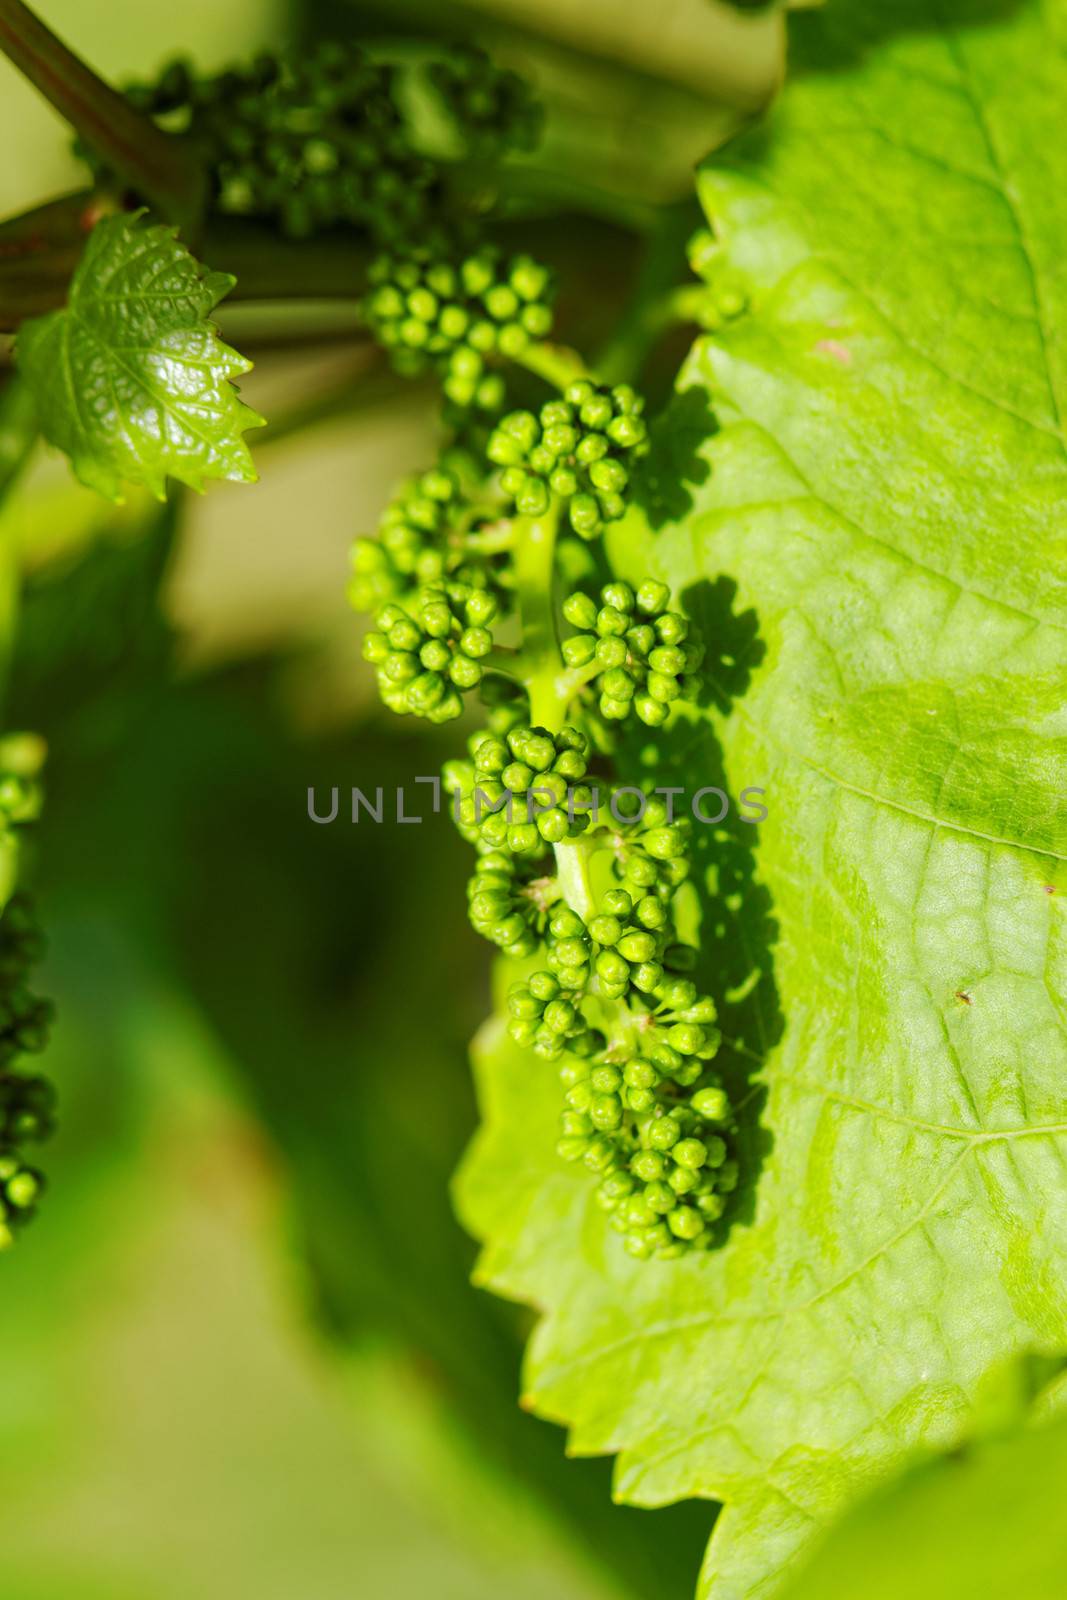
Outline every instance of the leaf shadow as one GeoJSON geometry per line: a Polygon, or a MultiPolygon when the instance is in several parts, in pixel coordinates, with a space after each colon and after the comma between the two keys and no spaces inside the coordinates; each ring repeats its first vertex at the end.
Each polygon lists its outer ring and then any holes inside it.
{"type": "MultiPolygon", "coordinates": [[[[761,1120],[768,1090],[762,1076],[766,1059],[782,1035],[784,1023],[774,972],[774,951],[779,931],[769,890],[757,877],[758,807],[765,803],[758,773],[744,774],[734,790],[727,777],[722,746],[712,721],[706,716],[697,721],[679,718],[650,741],[635,740],[631,756],[647,776],[662,771],[662,783],[686,785],[675,805],[691,814],[695,796],[702,814],[693,820],[691,884],[699,927],[699,956],[694,979],[716,1001],[723,1040],[716,1062],[736,1108],[736,1140],[741,1179],[717,1228],[717,1243],[723,1243],[735,1224],[752,1222],[759,1175],[774,1141],[761,1120]],[[727,799],[730,805],[720,820],[713,820],[727,799]]],[[[700,627],[708,650],[700,706],[725,714],[746,689],[765,652],[755,611],[736,609],[737,585],[728,577],[695,582],[681,596],[687,612],[700,627]]]]}
{"type": "Polygon", "coordinates": [[[704,387],[696,386],[674,393],[667,405],[649,425],[649,450],[635,465],[631,481],[631,496],[644,512],[650,527],[657,531],[669,523],[682,521],[693,508],[694,498],[692,491],[706,482],[712,469],[701,448],[719,427],[704,387]]]}

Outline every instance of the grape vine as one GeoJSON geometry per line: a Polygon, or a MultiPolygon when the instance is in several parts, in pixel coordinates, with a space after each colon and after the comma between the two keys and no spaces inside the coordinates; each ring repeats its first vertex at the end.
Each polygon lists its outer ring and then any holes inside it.
{"type": "Polygon", "coordinates": [[[671,902],[688,871],[688,819],[673,817],[664,798],[627,788],[624,801],[612,762],[611,727],[634,717],[652,728],[666,722],[673,701],[694,691],[703,650],[663,584],[608,581],[597,598],[578,590],[556,606],[557,548],[565,522],[585,541],[625,511],[625,457],[639,450],[645,438],[638,397],[627,386],[611,390],[568,375],[561,399],[504,417],[491,435],[483,463],[465,454],[462,475],[442,464],[414,487],[443,492],[405,497],[405,507],[427,502],[428,513],[400,523],[394,507],[383,520],[381,547],[355,542],[353,599],[371,605],[384,577],[390,593],[363,645],[389,709],[442,722],[460,716],[464,695],[480,688],[487,724],[467,739],[467,756],[446,764],[443,782],[456,823],[479,855],[469,889],[469,914],[474,930],[530,969],[509,989],[508,1028],[516,1042],[559,1066],[564,1101],[558,1149],[564,1159],[583,1162],[599,1179],[596,1193],[635,1256],[669,1258],[709,1244],[739,1172],[730,1152],[731,1107],[713,1063],[719,1041],[714,1003],[689,978],[697,953],[678,939],[671,902]],[[408,535],[404,562],[394,561],[398,525],[408,535]],[[498,636],[510,620],[520,643],[509,648],[498,636]],[[505,546],[509,570],[501,571],[497,541],[505,546]],[[565,622],[579,630],[560,639],[565,622]]]}
{"type": "Polygon", "coordinates": [[[621,782],[613,757],[621,723],[661,728],[676,701],[696,695],[704,646],[661,582],[591,581],[598,564],[581,553],[626,512],[633,466],[649,448],[642,399],[629,384],[604,385],[572,354],[548,343],[547,271],[527,259],[508,262],[485,246],[463,259],[423,250],[414,258],[379,257],[366,303],[367,322],[404,371],[432,363],[441,374],[448,438],[437,463],[402,490],[383,517],[377,539],[358,537],[352,549],[351,599],[375,619],[363,645],[388,709],[441,723],[457,719],[476,692],[485,724],[468,737],[466,755],[446,763],[442,782],[455,823],[478,854],[467,897],[474,929],[522,967],[508,993],[508,1030],[517,1044],[558,1065],[562,1097],[558,1153],[597,1176],[596,1195],[635,1257],[669,1259],[710,1245],[738,1176],[730,1101],[713,1064],[719,1042],[715,1004],[690,978],[698,953],[677,936],[673,896],[689,872],[689,824],[660,796],[621,782]],[[558,391],[537,409],[505,410],[510,366],[525,367],[558,391]],[[590,580],[559,603],[559,579],[583,563],[590,580]],[[474,427],[471,413],[496,412],[474,427]]]}

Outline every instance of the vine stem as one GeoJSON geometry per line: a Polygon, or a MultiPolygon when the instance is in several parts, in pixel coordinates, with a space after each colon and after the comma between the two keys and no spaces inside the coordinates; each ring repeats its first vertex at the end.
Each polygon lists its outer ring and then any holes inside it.
{"type": "Polygon", "coordinates": [[[643,304],[600,355],[598,369],[606,383],[633,381],[643,363],[660,338],[673,328],[686,325],[702,327],[708,301],[707,287],[703,284],[685,284],[674,288],[643,304]]]}
{"type": "Polygon", "coordinates": [[[589,376],[581,356],[568,347],[546,342],[537,342],[529,345],[520,353],[513,358],[516,363],[562,392],[576,379],[589,376]]]}
{"type": "Polygon", "coordinates": [[[512,664],[512,670],[522,681],[530,697],[531,719],[533,724],[558,732],[566,706],[561,703],[555,680],[560,674],[562,666],[557,639],[554,606],[555,549],[559,515],[558,503],[553,499],[547,512],[541,517],[519,517],[514,520],[516,596],[522,621],[522,647],[512,664]]]}
{"type": "Polygon", "coordinates": [[[487,190],[536,213],[566,211],[583,213],[640,236],[652,234],[659,225],[662,213],[661,207],[600,183],[584,180],[556,166],[532,162],[510,163],[490,168],[467,160],[455,164],[451,178],[457,187],[481,196],[487,190]]]}
{"type": "Polygon", "coordinates": [[[590,870],[591,842],[583,836],[575,841],[564,841],[554,845],[558,885],[568,907],[588,923],[595,913],[596,903],[590,870]]]}
{"type": "Polygon", "coordinates": [[[147,199],[164,217],[187,227],[199,221],[204,195],[204,178],[194,151],[179,138],[161,131],[151,119],[142,115],[74,53],[20,0],[0,0],[0,49],[123,180],[147,199]]]}
{"type": "Polygon", "coordinates": [[[638,382],[643,365],[660,338],[673,326],[699,320],[706,287],[688,282],[678,285],[679,265],[687,260],[689,239],[701,220],[694,202],[687,199],[664,208],[660,226],[647,238],[642,258],[622,313],[606,343],[598,350],[594,364],[604,383],[638,382]]]}
{"type": "MultiPolygon", "coordinates": [[[[581,681],[581,674],[565,669],[560,652],[555,619],[555,550],[559,519],[559,504],[554,498],[548,512],[541,518],[524,517],[516,519],[515,569],[517,597],[523,625],[523,649],[510,660],[508,670],[523,683],[529,695],[531,723],[555,734],[562,728],[570,700],[581,681]]],[[[567,905],[587,922],[595,913],[595,895],[590,871],[591,841],[585,836],[573,841],[563,841],[554,845],[558,887],[567,905]]]]}

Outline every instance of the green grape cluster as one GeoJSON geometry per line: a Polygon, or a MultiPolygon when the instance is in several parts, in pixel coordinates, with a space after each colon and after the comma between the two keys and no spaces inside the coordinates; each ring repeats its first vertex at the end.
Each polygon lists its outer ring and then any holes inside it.
{"type": "Polygon", "coordinates": [[[477,549],[477,530],[472,538],[469,511],[457,473],[441,465],[405,482],[383,515],[376,538],[360,536],[352,543],[349,599],[356,609],[373,613],[391,601],[402,601],[420,587],[447,582],[489,591],[502,611],[508,606],[508,577],[506,557],[477,549]]]}
{"type": "Polygon", "coordinates": [[[565,1051],[580,1058],[590,1056],[604,1046],[604,1036],[589,1026],[579,1007],[567,993],[558,976],[548,971],[537,971],[524,981],[513,984],[508,993],[509,1034],[517,1044],[531,1048],[546,1059],[558,1059],[565,1051]]]}
{"type": "MultiPolygon", "coordinates": [[[[170,132],[185,136],[201,150],[214,212],[271,221],[290,237],[301,239],[345,224],[365,230],[380,247],[405,247],[442,234],[448,192],[447,169],[419,149],[419,133],[408,121],[403,67],[375,60],[354,43],[326,40],[304,52],[262,53],[249,63],[214,74],[197,73],[183,58],[169,61],[151,81],[129,83],[124,90],[131,105],[170,132]]],[[[497,159],[509,149],[532,149],[540,133],[541,111],[525,82],[512,72],[499,70],[481,50],[459,46],[448,58],[430,64],[427,77],[456,140],[468,155],[497,159]]],[[[75,147],[99,181],[115,181],[92,147],[81,142],[75,147]]],[[[455,212],[454,195],[446,209],[455,212]]]]}
{"type": "Polygon", "coordinates": [[[468,892],[473,927],[516,959],[543,952],[547,966],[512,984],[507,1001],[509,1034],[517,1044],[548,1060],[559,1060],[566,1094],[558,1150],[565,1159],[582,1161],[601,1178],[597,1195],[632,1255],[669,1260],[714,1243],[716,1225],[738,1180],[737,1162],[730,1157],[732,1116],[729,1099],[711,1064],[721,1043],[714,1003],[687,974],[697,953],[679,941],[672,911],[673,894],[688,872],[689,819],[672,817],[665,799],[646,796],[640,813],[620,822],[611,807],[575,809],[574,796],[588,797],[588,743],[570,727],[556,737],[526,725],[513,726],[505,736],[473,735],[471,760],[446,767],[446,787],[458,794],[460,830],[483,852],[468,892]],[[619,886],[603,891],[587,921],[565,902],[554,863],[554,846],[605,851],[619,886]],[[539,831],[540,816],[506,819],[503,809],[477,816],[472,805],[475,788],[497,805],[509,794],[520,802],[553,773],[560,779],[544,800],[561,819],[556,840],[539,831]],[[598,1023],[604,1006],[621,1007],[621,1030],[608,1042],[598,1023]]]}
{"type": "MultiPolygon", "coordinates": [[[[486,724],[467,739],[467,757],[446,762],[442,776],[454,822],[479,855],[466,895],[471,926],[510,958],[533,968],[507,994],[508,1030],[516,1044],[560,1065],[566,1096],[558,1150],[600,1174],[599,1197],[632,1254],[667,1259],[710,1246],[737,1176],[729,1101],[711,1065],[719,1045],[714,1003],[691,980],[697,952],[679,940],[673,910],[675,892],[689,874],[690,820],[673,817],[668,799],[596,774],[591,732],[607,750],[606,726],[632,714],[651,728],[663,725],[675,700],[694,697],[703,649],[663,583],[610,582],[596,600],[578,591],[564,601],[563,616],[577,631],[553,657],[552,630],[541,622],[533,646],[494,640],[489,628],[514,602],[524,623],[539,540],[552,540],[556,520],[535,531],[517,519],[544,517],[554,498],[586,541],[624,514],[633,460],[648,448],[641,401],[632,389],[579,379],[538,411],[506,414],[487,436],[488,473],[476,465],[478,424],[461,418],[463,472],[437,468],[408,485],[386,515],[377,541],[356,542],[351,598],[378,616],[365,645],[388,706],[442,720],[458,715],[465,691],[478,690],[486,724]],[[559,732],[534,720],[530,698],[555,696],[559,732]]],[[[516,355],[548,331],[547,273],[526,259],[506,263],[488,250],[452,260],[425,248],[379,258],[366,304],[366,319],[404,371],[434,365],[442,372],[448,405],[498,409],[502,396],[491,361],[516,355]]],[[[554,606],[550,578],[547,593],[533,596],[541,612],[554,606]]]]}
{"type": "Polygon", "coordinates": [[[632,714],[651,728],[663,725],[675,700],[695,700],[700,684],[698,673],[705,651],[686,616],[669,609],[670,591],[664,584],[648,578],[637,589],[617,580],[603,587],[600,607],[587,593],[575,592],[563,602],[563,616],[579,631],[562,644],[562,655],[570,667],[595,668],[600,714],[609,720],[621,720],[632,714]]]}
{"type": "MultiPolygon", "coordinates": [[[[168,63],[152,83],[130,85],[125,92],[133,105],[200,145],[213,189],[212,208],[223,214],[256,217],[277,223],[285,234],[298,239],[340,224],[357,224],[383,242],[414,237],[425,229],[437,176],[435,167],[416,153],[395,96],[395,69],[372,61],[355,45],[325,42],[303,54],[261,55],[247,67],[233,68],[216,75],[198,75],[182,59],[168,63]]],[[[90,151],[81,152],[100,170],[90,151]]]]}
{"type": "Polygon", "coordinates": [[[43,952],[43,939],[30,902],[26,895],[17,892],[8,902],[0,916],[0,1069],[4,1069],[20,1054],[41,1052],[47,1043],[53,1012],[51,1003],[33,995],[26,986],[30,971],[43,952]]]}
{"type": "Polygon", "coordinates": [[[496,945],[509,957],[519,959],[535,953],[543,937],[550,909],[560,896],[554,877],[544,875],[526,858],[516,856],[506,851],[488,851],[482,855],[468,884],[468,908],[471,925],[480,935],[496,945]]]}
{"type": "Polygon", "coordinates": [[[422,715],[435,724],[455,719],[462,712],[462,694],[482,682],[484,660],[494,648],[490,626],[498,614],[497,600],[485,589],[451,581],[419,588],[407,608],[393,602],[382,609],[376,620],[376,628],[364,637],[363,656],[375,666],[383,702],[397,713],[422,715]]]}
{"type": "Polygon", "coordinates": [[[627,1000],[641,1007],[664,1003],[671,975],[689,969],[693,954],[690,947],[678,944],[667,904],[658,894],[647,895],[636,901],[626,890],[607,890],[598,910],[588,923],[570,907],[563,906],[550,917],[545,935],[546,956],[561,985],[570,991],[592,991],[605,1000],[627,1000]]]}
{"type": "Polygon", "coordinates": [[[6,991],[0,999],[0,1064],[4,1064],[25,1053],[37,1053],[44,1049],[48,1041],[53,1012],[52,1003],[31,994],[19,985],[6,991]]]}
{"type": "Polygon", "coordinates": [[[24,1159],[21,1148],[24,1144],[46,1139],[54,1129],[55,1094],[51,1084],[41,1076],[7,1072],[0,1074],[0,1251],[14,1244],[17,1229],[32,1218],[45,1186],[44,1175],[24,1159]]]}
{"type": "MultiPolygon", "coordinates": [[[[559,1151],[566,1159],[581,1160],[601,1177],[598,1197],[634,1255],[669,1259],[709,1245],[737,1178],[737,1163],[728,1157],[732,1120],[728,1097],[711,1065],[720,1043],[714,1003],[687,975],[696,952],[679,942],[671,908],[674,891],[688,873],[689,819],[671,819],[665,800],[647,796],[642,815],[620,823],[610,810],[585,810],[577,830],[569,823],[561,843],[584,839],[608,852],[620,887],[604,891],[587,921],[565,902],[552,868],[551,841],[531,831],[516,835],[500,822],[491,821],[492,851],[469,806],[474,786],[499,801],[494,781],[519,798],[566,752],[542,730],[522,727],[515,742],[475,735],[472,761],[450,780],[462,793],[461,826],[484,853],[471,885],[471,920],[477,930],[517,958],[543,950],[548,966],[513,984],[508,996],[509,1032],[516,1043],[549,1060],[561,1060],[567,1105],[562,1115],[559,1151]],[[624,1034],[610,1044],[586,1014],[585,1000],[624,1006],[624,1034]]],[[[586,751],[576,764],[565,763],[570,791],[584,789],[586,751]]]]}
{"type": "Polygon", "coordinates": [[[589,935],[599,949],[594,964],[602,994],[619,999],[633,990],[651,994],[662,980],[671,945],[675,943],[669,910],[663,899],[653,892],[637,898],[622,888],[608,891],[603,897],[596,914],[588,923],[589,935]]]}
{"type": "Polygon", "coordinates": [[[500,487],[520,515],[542,516],[554,495],[567,506],[570,525],[581,538],[592,539],[601,534],[604,524],[623,517],[630,474],[628,462],[647,447],[647,429],[642,417],[643,401],[629,385],[618,385],[610,389],[580,378],[568,386],[562,399],[547,402],[536,416],[530,411],[515,411],[504,417],[489,438],[488,459],[500,469],[500,487]]]}
{"type": "Polygon", "coordinates": [[[630,804],[633,791],[628,788],[611,791],[616,803],[613,811],[609,802],[606,822],[613,859],[613,873],[623,887],[637,896],[653,889],[664,894],[671,894],[688,877],[691,824],[687,817],[672,818],[667,801],[655,795],[646,796],[631,817],[621,803],[623,793],[627,796],[626,805],[630,804]]]}
{"type": "Polygon", "coordinates": [[[0,916],[0,996],[17,991],[23,986],[31,970],[43,958],[45,946],[44,939],[30,899],[25,893],[17,892],[9,899],[0,916]]]}
{"type": "MultiPolygon", "coordinates": [[[[729,1099],[711,1063],[720,1040],[711,997],[699,996],[692,981],[662,973],[649,994],[634,997],[637,1045],[615,1045],[588,1058],[568,1062],[561,1071],[567,1105],[561,1116],[558,1150],[563,1159],[583,1162],[602,1178],[597,1195],[633,1255],[669,1259],[712,1243],[712,1229],[738,1179],[737,1163],[728,1157],[732,1115],[729,1099]]],[[[597,983],[602,994],[611,989],[597,968],[597,983]]]]}
{"type": "Polygon", "coordinates": [[[406,482],[382,516],[377,537],[359,536],[352,545],[349,599],[358,610],[372,611],[423,583],[437,581],[445,574],[444,542],[460,491],[453,475],[436,468],[406,482]]]}
{"type": "Polygon", "coordinates": [[[543,951],[547,966],[512,984],[508,997],[508,1031],[516,1043],[549,1060],[561,1060],[566,1096],[558,1151],[567,1159],[583,1161],[602,1178],[598,1195],[633,1255],[668,1259],[710,1244],[738,1172],[729,1154],[730,1102],[711,1064],[720,1043],[714,1004],[686,974],[696,953],[678,940],[672,909],[673,892],[688,872],[689,819],[671,819],[665,800],[647,797],[641,814],[621,823],[610,808],[567,813],[566,798],[586,790],[588,744],[569,727],[558,736],[522,724],[501,738],[485,733],[473,736],[471,761],[450,764],[445,784],[460,793],[460,826],[484,853],[469,887],[469,909],[474,928],[517,959],[543,951]],[[584,840],[607,851],[620,885],[601,894],[587,921],[565,902],[553,866],[552,844],[584,840]],[[472,803],[476,787],[492,804],[511,794],[520,803],[555,772],[560,781],[544,799],[562,819],[559,840],[547,839],[534,821],[493,811],[476,818],[472,803]],[[586,1001],[621,1004],[628,1020],[621,1040],[610,1043],[586,1013],[586,1001]]]}
{"type": "Polygon", "coordinates": [[[596,1196],[623,1237],[627,1251],[640,1259],[671,1259],[712,1244],[714,1227],[738,1181],[738,1166],[729,1156],[728,1134],[731,1122],[728,1096],[714,1076],[686,1100],[658,1097],[652,1085],[664,1081],[644,1057],[614,1059],[607,1055],[588,1061],[577,1061],[562,1073],[568,1109],[562,1114],[558,1151],[565,1160],[582,1161],[601,1178],[596,1196]],[[646,1109],[634,1113],[631,1102],[635,1097],[646,1109]]]}
{"type": "Polygon", "coordinates": [[[423,247],[377,257],[368,271],[370,288],[364,302],[364,313],[371,330],[401,370],[417,371],[430,361],[442,372],[444,394],[454,404],[496,414],[505,402],[504,380],[489,367],[494,357],[515,358],[533,342],[547,337],[552,325],[550,274],[527,254],[507,258],[489,245],[467,254],[451,256],[423,247]]]}
{"type": "Polygon", "coordinates": [[[12,896],[0,916],[0,1250],[13,1244],[16,1230],[32,1217],[44,1186],[43,1175],[23,1159],[23,1146],[48,1139],[55,1127],[55,1093],[50,1083],[41,1076],[13,1070],[13,1063],[23,1054],[40,1052],[47,1043],[52,1014],[51,1004],[31,994],[25,985],[31,969],[43,954],[43,940],[29,899],[22,893],[12,896]]]}
{"type": "Polygon", "coordinates": [[[470,155],[483,157],[496,156],[509,149],[529,151],[536,147],[543,127],[543,110],[525,80],[513,71],[499,68],[482,49],[472,46],[459,46],[445,59],[431,63],[427,75],[459,140],[470,155]]]}
{"type": "Polygon", "coordinates": [[[568,906],[562,906],[550,920],[545,939],[546,957],[561,987],[576,995],[586,992],[590,984],[593,944],[584,921],[580,915],[568,906]]]}
{"type": "Polygon", "coordinates": [[[550,845],[579,835],[588,826],[593,800],[592,789],[584,783],[590,747],[586,735],[567,725],[554,735],[544,728],[517,724],[503,738],[487,733],[475,739],[472,760],[467,763],[451,763],[446,772],[446,786],[457,795],[454,815],[469,837],[487,849],[505,851],[521,856],[542,856],[550,845]]]}
{"type": "Polygon", "coordinates": [[[28,1142],[41,1142],[54,1132],[56,1098],[54,1089],[50,1082],[39,1075],[14,1072],[0,1073],[0,1147],[7,1151],[28,1142]]]}

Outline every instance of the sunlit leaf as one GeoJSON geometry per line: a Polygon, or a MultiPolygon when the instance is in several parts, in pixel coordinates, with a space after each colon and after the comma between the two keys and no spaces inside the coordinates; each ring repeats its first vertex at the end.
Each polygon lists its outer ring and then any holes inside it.
{"type": "Polygon", "coordinates": [[[235,280],[203,268],[166,226],[146,226],[136,218],[120,216],[102,219],[91,233],[64,309],[23,323],[17,342],[17,361],[36,400],[41,428],[48,440],[68,454],[78,479],[111,499],[120,499],[122,482],[144,485],[161,499],[169,476],[200,490],[209,478],[253,481],[256,475],[242,432],[263,420],[242,403],[232,380],[249,369],[250,363],[220,340],[209,316],[235,280]]]}

